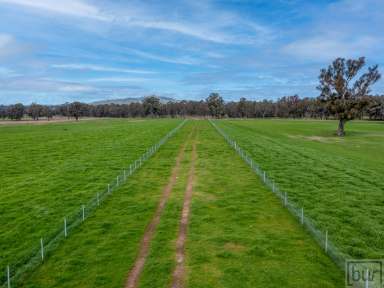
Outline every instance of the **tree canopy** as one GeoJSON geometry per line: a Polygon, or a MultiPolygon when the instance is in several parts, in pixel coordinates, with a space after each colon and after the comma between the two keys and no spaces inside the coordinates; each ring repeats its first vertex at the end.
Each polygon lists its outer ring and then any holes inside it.
{"type": "Polygon", "coordinates": [[[347,121],[355,119],[368,104],[368,102],[366,98],[370,92],[370,86],[380,79],[380,75],[377,65],[368,68],[368,71],[360,76],[357,80],[353,81],[362,67],[365,65],[365,57],[361,57],[357,59],[350,59],[338,58],[330,65],[325,69],[321,69],[319,79],[320,83],[317,88],[321,91],[319,98],[326,106],[327,110],[339,120],[339,126],[337,132],[339,136],[345,136],[344,126],[347,121]]]}

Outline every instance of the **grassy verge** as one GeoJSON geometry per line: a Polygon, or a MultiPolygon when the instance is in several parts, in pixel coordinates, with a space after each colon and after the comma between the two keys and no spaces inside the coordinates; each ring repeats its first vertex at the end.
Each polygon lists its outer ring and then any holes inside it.
{"type": "Polygon", "coordinates": [[[320,230],[329,230],[330,239],[345,253],[357,258],[370,258],[379,259],[384,257],[384,214],[379,212],[384,201],[384,184],[382,180],[384,176],[384,128],[383,123],[375,122],[352,122],[347,124],[347,136],[341,139],[333,134],[337,123],[333,121],[263,120],[256,120],[238,121],[219,121],[218,124],[247,151],[289,196],[291,200],[304,207],[307,215],[314,220],[320,230]]]}

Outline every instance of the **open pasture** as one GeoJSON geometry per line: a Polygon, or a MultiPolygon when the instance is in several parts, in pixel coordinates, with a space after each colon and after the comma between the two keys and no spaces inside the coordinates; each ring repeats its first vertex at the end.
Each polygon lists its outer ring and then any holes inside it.
{"type": "MultiPolygon", "coordinates": [[[[178,287],[342,287],[343,273],[303,227],[288,211],[207,120],[190,120],[176,132],[142,168],[114,191],[110,196],[81,226],[71,230],[69,236],[34,270],[17,279],[16,287],[169,287],[175,283],[182,283],[178,287]]],[[[276,183],[282,191],[286,191],[290,201],[298,204],[321,231],[328,230],[330,240],[348,257],[361,258],[379,258],[384,257],[382,235],[384,219],[380,213],[383,202],[384,152],[384,132],[382,122],[349,122],[345,139],[334,136],[335,121],[272,120],[215,120],[216,124],[252,156],[276,183]]],[[[179,124],[182,120],[147,120],[138,122],[123,120],[105,120],[32,126],[0,126],[2,151],[1,222],[1,263],[4,267],[16,256],[22,257],[38,244],[41,234],[62,225],[63,216],[77,208],[113,179],[127,165],[179,124]]]]}
{"type": "Polygon", "coordinates": [[[171,287],[174,277],[180,218],[185,204],[185,192],[191,180],[190,175],[194,175],[188,228],[185,241],[185,258],[184,287],[341,287],[343,279],[342,273],[302,227],[281,205],[274,195],[266,189],[258,178],[207,121],[190,121],[171,138],[147,164],[124,185],[115,191],[104,205],[78,229],[28,278],[23,281],[24,287],[171,287]],[[131,275],[130,270],[134,267],[143,245],[141,241],[145,234],[166,187],[172,188],[150,243],[141,273],[135,286],[129,286],[127,280],[131,275]],[[171,187],[168,181],[174,181],[171,187]]]}
{"type": "Polygon", "coordinates": [[[117,120],[92,120],[68,123],[58,123],[42,125],[24,125],[0,126],[0,251],[0,266],[2,270],[8,265],[27,257],[31,252],[39,247],[40,237],[45,237],[63,225],[63,218],[78,209],[98,192],[105,191],[106,185],[110,182],[126,167],[149,147],[160,140],[164,135],[179,124],[182,120],[147,120],[143,121],[117,120]]]}
{"type": "Polygon", "coordinates": [[[382,212],[382,206],[384,202],[384,126],[382,122],[355,121],[347,124],[347,135],[343,139],[334,135],[337,123],[333,121],[282,120],[223,120],[216,123],[251,155],[277,184],[283,191],[287,192],[290,200],[303,207],[306,215],[313,219],[318,228],[323,231],[328,230],[330,239],[344,254],[357,258],[367,258],[380,259],[384,257],[384,216],[382,212]]]}

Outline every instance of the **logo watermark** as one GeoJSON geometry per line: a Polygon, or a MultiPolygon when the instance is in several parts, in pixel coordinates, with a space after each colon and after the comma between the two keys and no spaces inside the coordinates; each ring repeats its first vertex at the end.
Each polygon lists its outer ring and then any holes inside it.
{"type": "Polygon", "coordinates": [[[380,259],[365,259],[361,260],[352,259],[346,260],[345,281],[346,287],[350,287],[379,288],[383,288],[383,266],[384,260],[380,259]]]}

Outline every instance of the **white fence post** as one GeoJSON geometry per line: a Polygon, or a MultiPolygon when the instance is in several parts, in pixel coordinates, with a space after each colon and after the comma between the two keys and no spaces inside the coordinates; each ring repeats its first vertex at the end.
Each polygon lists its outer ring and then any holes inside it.
{"type": "Polygon", "coordinates": [[[10,267],[8,264],[7,269],[7,288],[11,288],[10,273],[10,267]]]}
{"type": "Polygon", "coordinates": [[[118,187],[119,184],[119,176],[116,177],[116,183],[118,187]]]}
{"type": "Polygon", "coordinates": [[[123,172],[124,170],[123,174],[124,172],[124,182],[126,179],[126,170],[124,168],[123,172]]]}
{"type": "Polygon", "coordinates": [[[275,182],[273,181],[272,186],[272,190],[275,194],[275,182]]]}
{"type": "Polygon", "coordinates": [[[325,233],[325,251],[327,254],[328,248],[328,230],[326,230],[325,233]]]}
{"type": "Polygon", "coordinates": [[[82,205],[82,221],[86,220],[85,219],[85,207],[86,206],[82,205]]]}
{"type": "Polygon", "coordinates": [[[97,206],[99,206],[100,202],[99,196],[99,192],[98,191],[96,197],[97,195],[96,199],[97,197],[97,206]]]}
{"type": "Polygon", "coordinates": [[[67,237],[67,221],[65,216],[64,221],[64,236],[67,237]]]}
{"type": "Polygon", "coordinates": [[[301,211],[301,224],[304,224],[304,210],[302,206],[301,211]]]}
{"type": "Polygon", "coordinates": [[[44,247],[43,238],[40,239],[41,253],[41,258],[43,262],[44,260],[44,247]]]}
{"type": "Polygon", "coordinates": [[[365,288],[369,288],[369,270],[367,267],[366,271],[365,280],[365,288]]]}
{"type": "Polygon", "coordinates": [[[110,184],[106,185],[108,186],[108,193],[110,193],[110,184]]]}
{"type": "Polygon", "coordinates": [[[266,173],[264,170],[263,175],[263,180],[265,184],[266,181],[266,173]]]}
{"type": "Polygon", "coordinates": [[[287,192],[285,192],[284,195],[284,205],[287,206],[287,192]]]}

